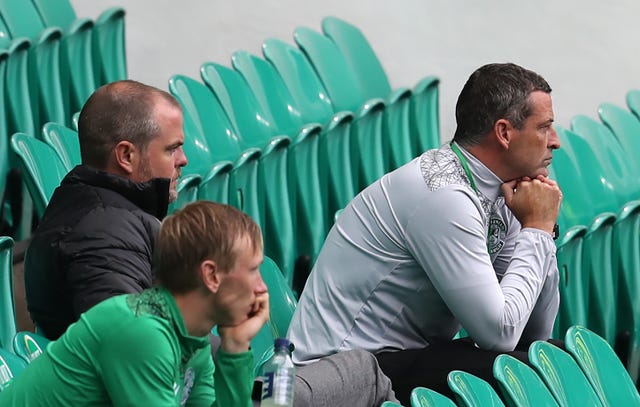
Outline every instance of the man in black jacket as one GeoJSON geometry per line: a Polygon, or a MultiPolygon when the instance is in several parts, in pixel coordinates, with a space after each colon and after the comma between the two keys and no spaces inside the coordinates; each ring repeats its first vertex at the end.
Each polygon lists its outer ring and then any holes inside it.
{"type": "Polygon", "coordinates": [[[166,215],[169,202],[177,198],[177,183],[181,169],[188,162],[181,147],[184,139],[182,110],[174,98],[164,91],[130,80],[111,83],[100,88],[86,101],[79,118],[79,134],[82,162],[67,175],[54,193],[28,249],[25,262],[25,279],[28,308],[32,319],[48,338],[56,339],[85,311],[102,300],[123,293],[139,292],[153,285],[152,258],[155,239],[162,218],[166,215]]]}

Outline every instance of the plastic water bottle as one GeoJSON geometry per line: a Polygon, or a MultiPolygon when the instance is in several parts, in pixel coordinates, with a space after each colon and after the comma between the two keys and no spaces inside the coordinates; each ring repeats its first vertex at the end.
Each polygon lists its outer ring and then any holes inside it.
{"type": "Polygon", "coordinates": [[[292,407],[294,395],[295,367],[291,358],[291,344],[289,340],[285,338],[279,338],[274,341],[274,356],[266,362],[263,368],[263,377],[262,398],[261,407],[292,407]]]}

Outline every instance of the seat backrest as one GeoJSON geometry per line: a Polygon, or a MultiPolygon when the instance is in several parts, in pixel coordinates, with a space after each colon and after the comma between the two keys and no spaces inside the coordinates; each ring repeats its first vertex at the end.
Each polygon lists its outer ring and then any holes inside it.
{"type": "Polygon", "coordinates": [[[433,390],[423,387],[417,387],[412,390],[410,398],[411,403],[411,407],[456,407],[453,401],[447,397],[433,390]]]}
{"type": "Polygon", "coordinates": [[[617,355],[608,343],[601,337],[582,326],[572,326],[567,331],[565,338],[565,344],[568,351],[575,359],[605,406],[623,406],[640,405],[640,396],[634,384],[617,355]]]}
{"type": "Polygon", "coordinates": [[[195,169],[210,168],[213,162],[225,160],[235,160],[240,154],[241,150],[239,145],[240,141],[235,131],[221,127],[229,121],[221,106],[209,88],[203,84],[193,79],[183,75],[174,75],[169,82],[169,91],[180,103],[184,112],[184,120],[185,138],[189,138],[191,142],[185,144],[185,153],[190,161],[194,160],[195,169]]]}
{"type": "Polygon", "coordinates": [[[561,236],[557,241],[557,250],[556,254],[559,272],[559,280],[560,304],[556,322],[556,328],[559,335],[554,337],[561,337],[567,328],[576,323],[587,323],[588,319],[589,281],[589,270],[583,266],[583,257],[584,237],[587,232],[587,226],[578,225],[562,232],[561,236]]]}
{"type": "Polygon", "coordinates": [[[100,85],[127,78],[127,70],[125,40],[125,10],[120,7],[112,7],[103,11],[95,21],[93,33],[93,44],[94,64],[96,76],[96,85],[100,85]]]}
{"type": "Polygon", "coordinates": [[[503,354],[494,359],[493,372],[495,378],[499,384],[503,398],[508,406],[531,407],[557,407],[558,405],[553,396],[542,380],[532,368],[511,356],[503,354]]]}
{"type": "Polygon", "coordinates": [[[335,111],[345,110],[355,112],[359,109],[366,99],[355,74],[335,44],[327,37],[315,31],[305,27],[299,27],[294,32],[295,41],[312,64],[318,76],[327,90],[335,111]]]}
{"type": "Polygon", "coordinates": [[[634,89],[627,92],[626,97],[626,102],[627,106],[632,113],[640,120],[640,90],[634,89]]]}
{"type": "Polygon", "coordinates": [[[24,181],[27,186],[35,207],[38,217],[42,217],[45,209],[54,191],[67,173],[67,169],[54,150],[47,144],[31,136],[21,133],[17,133],[12,136],[11,143],[12,148],[19,158],[19,164],[23,172],[24,181]]]}
{"type": "Polygon", "coordinates": [[[202,65],[200,71],[202,79],[211,90],[222,106],[227,116],[239,135],[242,149],[252,147],[262,148],[268,141],[270,137],[277,135],[277,131],[269,114],[262,109],[247,83],[239,72],[217,63],[210,62],[202,65]]]}
{"type": "MultiPolygon", "coordinates": [[[[603,170],[607,183],[611,184],[620,205],[633,199],[640,198],[640,179],[633,176],[640,171],[640,166],[636,160],[630,159],[629,153],[625,151],[624,147],[610,129],[604,124],[584,115],[576,115],[571,122],[571,127],[576,136],[584,139],[598,159],[599,163],[603,170]]],[[[583,164],[591,167],[591,163],[583,164]]],[[[636,119],[631,115],[632,120],[636,119]]]]}
{"type": "Polygon", "coordinates": [[[265,257],[260,269],[261,274],[264,281],[268,288],[269,293],[270,313],[270,318],[277,330],[276,337],[286,337],[290,322],[296,307],[297,301],[282,272],[271,258],[265,257]]]}
{"type": "Polygon", "coordinates": [[[360,29],[353,25],[343,20],[329,15],[322,20],[322,29],[325,35],[329,37],[335,44],[348,63],[354,73],[359,83],[365,99],[378,98],[386,99],[391,92],[391,87],[389,83],[388,78],[378,58],[370,44],[360,29]]]}
{"type": "Polygon", "coordinates": [[[76,14],[69,0],[31,0],[45,26],[49,27],[56,26],[66,30],[76,18],[76,14]]]}
{"type": "Polygon", "coordinates": [[[19,357],[4,348],[0,347],[0,392],[5,388],[10,385],[14,378],[26,367],[26,363],[19,357]]]}
{"type": "MultiPolygon", "coordinates": [[[[616,191],[614,185],[610,180],[611,176],[608,175],[602,167],[596,154],[585,140],[572,131],[556,126],[557,133],[563,147],[555,151],[554,155],[564,149],[571,155],[571,164],[575,172],[581,175],[579,178],[586,188],[588,195],[589,201],[580,203],[584,205],[588,202],[593,216],[600,213],[608,211],[617,211],[621,203],[616,198],[616,191]],[[589,171],[582,171],[588,165],[589,171]]],[[[559,184],[563,188],[570,182],[575,183],[576,177],[570,180],[563,179],[563,184],[559,184]]],[[[561,175],[558,172],[558,167],[555,167],[556,173],[560,180],[561,175]]]]}
{"type": "Polygon", "coordinates": [[[61,124],[50,122],[44,125],[42,131],[43,140],[54,149],[60,159],[69,171],[74,167],[82,162],[81,157],[79,140],[77,132],[61,124]]]}
{"type": "Polygon", "coordinates": [[[458,370],[453,370],[448,374],[447,379],[448,385],[455,395],[458,406],[473,407],[504,407],[504,404],[489,383],[478,377],[469,373],[458,370]]]}
{"type": "Polygon", "coordinates": [[[297,48],[277,39],[267,39],[263,44],[262,50],[265,58],[273,64],[289,90],[300,111],[305,122],[314,122],[323,124],[330,119],[333,114],[333,106],[326,90],[315,72],[313,67],[301,51],[297,48]]]}
{"type": "Polygon", "coordinates": [[[232,56],[233,67],[242,75],[262,109],[268,113],[277,129],[277,133],[286,135],[293,138],[303,126],[303,117],[288,88],[272,64],[263,59],[244,51],[236,51],[232,56]]]}
{"type": "Polygon", "coordinates": [[[25,362],[30,363],[38,357],[44,352],[45,352],[47,347],[52,341],[36,333],[25,331],[20,331],[15,336],[13,340],[13,347],[14,353],[22,358],[25,362]]]}
{"type": "Polygon", "coordinates": [[[402,405],[391,401],[386,401],[381,404],[381,407],[403,407],[402,405]]]}
{"type": "Polygon", "coordinates": [[[583,373],[572,357],[567,353],[559,348],[545,341],[536,341],[531,344],[528,352],[529,360],[550,390],[561,407],[580,406],[602,406],[599,398],[583,373]]]}
{"type": "Polygon", "coordinates": [[[13,250],[14,242],[12,238],[5,236],[0,236],[0,347],[8,348],[16,332],[15,308],[13,290],[13,250]]]}
{"type": "Polygon", "coordinates": [[[609,103],[604,103],[599,106],[598,113],[601,120],[612,132],[618,140],[622,146],[627,158],[635,164],[637,169],[640,165],[636,159],[640,154],[640,137],[637,136],[640,134],[640,120],[629,111],[613,104],[609,103]]]}
{"type": "Polygon", "coordinates": [[[0,0],[0,13],[8,27],[12,38],[22,37],[26,37],[32,40],[37,39],[45,28],[45,26],[35,6],[31,1],[17,0],[0,0]]]}

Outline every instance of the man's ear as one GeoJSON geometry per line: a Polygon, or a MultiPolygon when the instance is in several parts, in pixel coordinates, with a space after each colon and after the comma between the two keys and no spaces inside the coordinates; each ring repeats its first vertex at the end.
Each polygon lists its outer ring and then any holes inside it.
{"type": "Polygon", "coordinates": [[[512,135],[513,127],[509,121],[505,119],[500,119],[495,122],[493,129],[497,143],[501,146],[506,150],[508,150],[512,135]]]}
{"type": "Polygon", "coordinates": [[[204,286],[208,288],[209,291],[216,294],[218,290],[221,283],[221,272],[216,263],[212,260],[207,260],[203,261],[200,265],[200,273],[204,286]]]}
{"type": "Polygon", "coordinates": [[[114,156],[116,163],[120,169],[122,169],[127,175],[131,175],[137,167],[140,160],[140,153],[136,146],[132,143],[128,141],[120,141],[114,148],[114,156]]]}

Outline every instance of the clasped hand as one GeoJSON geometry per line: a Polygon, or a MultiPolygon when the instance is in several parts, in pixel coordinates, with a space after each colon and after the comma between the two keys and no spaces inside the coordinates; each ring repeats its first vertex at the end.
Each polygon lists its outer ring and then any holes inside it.
{"type": "Polygon", "coordinates": [[[526,177],[519,179],[509,181],[502,184],[501,187],[507,207],[512,211],[523,227],[536,228],[552,233],[555,223],[556,223],[562,199],[562,193],[556,181],[540,175],[533,179],[526,177]]]}

